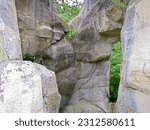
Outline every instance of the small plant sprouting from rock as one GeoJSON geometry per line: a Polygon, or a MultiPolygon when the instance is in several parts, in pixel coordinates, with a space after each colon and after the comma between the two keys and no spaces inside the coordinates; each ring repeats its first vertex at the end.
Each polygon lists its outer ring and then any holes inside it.
{"type": "Polygon", "coordinates": [[[70,29],[65,36],[65,37],[67,40],[71,40],[77,35],[78,31],[76,30],[70,29]]]}
{"type": "Polygon", "coordinates": [[[112,0],[115,5],[123,9],[127,9],[127,4],[122,1],[123,0],[112,0]]]}
{"type": "Polygon", "coordinates": [[[44,104],[45,107],[49,106],[49,103],[45,101],[44,104]]]}
{"type": "Polygon", "coordinates": [[[23,57],[24,62],[25,61],[28,61],[35,62],[36,58],[35,56],[27,55],[23,57]]]}

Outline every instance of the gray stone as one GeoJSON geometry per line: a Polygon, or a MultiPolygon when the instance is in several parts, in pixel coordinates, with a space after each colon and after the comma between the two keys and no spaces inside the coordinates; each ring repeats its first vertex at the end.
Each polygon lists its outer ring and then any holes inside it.
{"type": "Polygon", "coordinates": [[[49,70],[45,67],[41,65],[35,63],[34,65],[41,75],[42,87],[43,102],[44,112],[51,113],[55,113],[59,112],[60,103],[61,97],[58,91],[58,89],[56,81],[56,77],[54,72],[49,70]]]}
{"type": "Polygon", "coordinates": [[[69,26],[75,29],[78,29],[79,28],[82,21],[87,14],[87,12],[89,12],[93,6],[97,1],[98,0],[84,0],[82,4],[82,6],[80,11],[78,15],[76,16],[78,17],[76,17],[69,22],[69,26]]]}
{"type": "Polygon", "coordinates": [[[16,4],[18,17],[19,26],[20,34],[22,45],[22,50],[23,56],[27,55],[36,56],[42,55],[47,48],[54,42],[58,41],[59,40],[63,37],[65,29],[63,25],[64,23],[57,18],[54,6],[52,1],[46,0],[43,1],[39,0],[26,0],[20,1],[22,0],[16,0],[16,4]]]}
{"type": "Polygon", "coordinates": [[[47,112],[58,112],[60,99],[60,96],[58,92],[57,87],[56,81],[54,73],[48,70],[44,67],[40,65],[34,64],[30,62],[22,61],[13,61],[9,62],[4,62],[0,64],[0,112],[18,113],[22,113],[26,112],[26,113],[47,112]]]}
{"type": "Polygon", "coordinates": [[[28,62],[13,61],[11,62],[5,62],[0,64],[0,86],[1,94],[0,92],[1,97],[0,104],[0,112],[6,112],[15,113],[28,112],[26,113],[33,112],[43,112],[43,107],[42,88],[42,84],[41,80],[40,73],[36,72],[34,65],[32,63],[28,62]]]}
{"type": "Polygon", "coordinates": [[[8,60],[22,59],[21,48],[21,44],[19,35],[18,26],[16,11],[15,5],[15,1],[13,0],[1,0],[0,3],[0,62],[8,60]]]}
{"type": "Polygon", "coordinates": [[[20,34],[22,42],[22,47],[23,55],[29,55],[36,56],[36,61],[42,64],[48,68],[56,73],[58,87],[61,95],[62,95],[61,105],[60,108],[62,112],[111,112],[110,108],[110,104],[108,102],[108,97],[109,75],[109,62],[108,60],[111,54],[111,50],[114,43],[119,39],[122,22],[123,11],[112,3],[111,0],[86,0],[84,3],[80,13],[70,24],[78,32],[76,36],[72,40],[68,41],[64,39],[66,28],[64,23],[57,18],[54,7],[52,7],[53,1],[46,0],[44,1],[36,0],[38,1],[28,0],[23,1],[16,0],[20,34]],[[89,109],[85,106],[89,106],[89,109]]]}
{"type": "Polygon", "coordinates": [[[67,40],[63,39],[62,40],[56,43],[57,44],[53,44],[48,48],[46,48],[48,49],[44,51],[45,55],[43,58],[43,65],[44,65],[51,70],[52,70],[56,73],[58,73],[66,69],[67,69],[75,63],[75,56],[74,51],[72,46],[67,40]]]}
{"type": "Polygon", "coordinates": [[[70,99],[70,98],[72,95],[74,88],[75,84],[77,80],[76,68],[74,67],[69,67],[69,68],[56,74],[57,78],[57,82],[60,94],[62,95],[62,98],[60,107],[61,111],[64,107],[65,106],[67,105],[70,99]]]}
{"type": "MultiPolygon", "coordinates": [[[[88,0],[83,3],[83,8],[82,8],[80,13],[79,14],[74,20],[78,19],[79,23],[77,23],[78,27],[78,32],[77,36],[73,39],[72,43],[74,47],[77,56],[77,60],[87,62],[95,62],[99,61],[103,59],[109,58],[111,54],[112,44],[116,42],[119,38],[122,25],[122,18],[123,14],[122,10],[115,5],[109,0],[102,0],[104,1],[99,0],[94,2],[95,1],[88,0]],[[89,8],[89,10],[85,12],[83,11],[87,10],[84,8],[89,8]]],[[[74,26],[74,23],[70,24],[74,26]]]]}
{"type": "Polygon", "coordinates": [[[150,33],[150,16],[149,14],[150,10],[149,5],[150,7],[150,1],[148,0],[139,0],[137,1],[131,0],[129,4],[129,6],[126,12],[126,16],[124,25],[122,31],[122,43],[124,59],[122,73],[121,78],[122,76],[122,79],[120,85],[117,106],[117,112],[150,112],[150,101],[149,103],[150,97],[150,66],[149,62],[150,56],[150,48],[149,50],[150,43],[149,45],[150,38],[148,34],[150,33]]]}
{"type": "Polygon", "coordinates": [[[77,80],[74,89],[73,93],[70,100],[64,110],[64,112],[111,112],[111,105],[108,100],[109,94],[108,89],[109,91],[109,62],[108,60],[111,54],[111,50],[113,45],[119,38],[122,25],[122,21],[123,11],[114,4],[109,0],[98,0],[96,1],[88,0],[83,3],[83,7],[80,13],[74,20],[70,22],[70,26],[74,28],[74,29],[78,29],[78,33],[72,41],[73,48],[75,52],[76,66],[77,75],[77,80]]]}
{"type": "Polygon", "coordinates": [[[67,40],[63,39],[61,41],[57,42],[57,43],[52,45],[48,48],[47,49],[45,52],[46,55],[50,58],[54,59],[55,60],[59,60],[61,56],[65,55],[66,54],[70,54],[74,53],[73,47],[72,46],[67,40]]]}
{"type": "Polygon", "coordinates": [[[67,40],[63,39],[62,40],[56,43],[57,44],[52,44],[45,52],[45,57],[43,57],[43,65],[47,66],[50,70],[53,70],[56,74],[59,91],[62,97],[60,108],[62,110],[63,108],[68,102],[71,96],[72,92],[73,91],[76,80],[76,75],[75,60],[75,56],[73,48],[71,44],[67,40]]]}
{"type": "Polygon", "coordinates": [[[107,36],[107,30],[109,36],[114,35],[118,35],[118,37],[120,33],[119,33],[122,26],[122,21],[121,21],[123,17],[122,12],[123,11],[110,0],[86,0],[85,2],[84,0],[83,6],[78,16],[74,18],[70,24],[70,26],[74,28],[75,29],[81,30],[88,26],[92,27],[97,31],[95,32],[105,33],[107,36]]]}
{"type": "Polygon", "coordinates": [[[120,84],[119,92],[119,96],[118,101],[116,106],[118,106],[114,109],[116,109],[115,112],[124,113],[148,113],[150,109],[150,104],[149,99],[150,101],[150,97],[149,95],[131,88],[122,86],[122,84],[120,84]]]}
{"type": "Polygon", "coordinates": [[[118,38],[110,38],[106,37],[106,38],[99,35],[99,33],[95,31],[92,27],[87,27],[87,28],[83,30],[74,38],[72,42],[73,46],[74,49],[76,54],[76,58],[78,61],[89,62],[97,62],[103,60],[101,59],[106,59],[110,57],[111,53],[111,51],[113,44],[117,39],[118,38]]]}
{"type": "Polygon", "coordinates": [[[86,112],[110,112],[110,106],[108,102],[108,95],[107,91],[109,82],[109,62],[107,61],[102,61],[104,62],[96,63],[90,63],[92,64],[86,63],[79,63],[81,68],[79,69],[80,71],[80,75],[75,85],[75,87],[72,95],[67,107],[65,108],[64,112],[86,112]],[[90,104],[91,108],[85,107],[85,105],[82,106],[82,104],[83,102],[89,106],[90,104]],[[76,109],[77,105],[80,109],[78,111],[74,111],[74,109],[76,109]],[[81,107],[80,105],[78,104],[81,104],[81,107]]]}

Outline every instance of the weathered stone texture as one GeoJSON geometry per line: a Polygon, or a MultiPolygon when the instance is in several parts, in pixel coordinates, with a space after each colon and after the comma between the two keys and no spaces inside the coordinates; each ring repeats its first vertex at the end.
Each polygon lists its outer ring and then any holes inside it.
{"type": "Polygon", "coordinates": [[[149,14],[150,10],[149,5],[150,7],[150,1],[148,0],[139,0],[137,1],[131,0],[129,4],[129,6],[126,12],[126,16],[125,21],[122,32],[122,43],[124,59],[122,73],[121,77],[122,79],[120,85],[119,92],[119,96],[117,104],[117,111],[120,112],[150,112],[150,70],[150,66],[149,62],[150,58],[150,47],[149,49],[150,43],[149,45],[150,38],[148,34],[150,33],[150,16],[149,14]]]}
{"type": "Polygon", "coordinates": [[[44,1],[38,0],[16,0],[16,4],[18,17],[19,27],[22,45],[22,50],[23,56],[28,55],[37,56],[42,55],[45,49],[46,49],[53,43],[60,40],[64,34],[65,28],[63,27],[63,23],[57,17],[55,13],[55,9],[54,6],[53,1],[45,0],[44,1]]]}
{"type": "Polygon", "coordinates": [[[0,3],[0,62],[8,60],[22,59],[21,48],[20,35],[19,37],[18,25],[16,12],[15,1],[13,0],[1,0],[0,3]]]}
{"type": "Polygon", "coordinates": [[[4,62],[0,64],[0,112],[17,113],[21,113],[28,112],[26,113],[47,112],[58,112],[59,108],[60,99],[60,95],[58,92],[55,75],[52,71],[48,70],[44,67],[40,65],[25,61],[13,61],[9,62],[4,62]]]}
{"type": "Polygon", "coordinates": [[[58,91],[57,83],[56,81],[56,77],[54,72],[49,70],[45,67],[36,63],[34,63],[34,65],[37,71],[39,71],[41,77],[42,87],[43,104],[43,108],[44,112],[49,113],[58,113],[59,111],[61,97],[58,91]]]}
{"type": "Polygon", "coordinates": [[[118,40],[122,24],[122,10],[114,5],[111,1],[107,0],[99,0],[95,1],[90,0],[83,2],[83,7],[79,15],[72,21],[71,20],[70,26],[74,28],[74,29],[78,28],[78,33],[76,37],[72,41],[73,48],[75,52],[76,66],[76,74],[77,80],[75,84],[74,90],[70,100],[64,110],[64,112],[111,112],[111,107],[108,100],[109,94],[108,90],[109,86],[109,58],[111,54],[111,50],[114,43],[118,40]]]}

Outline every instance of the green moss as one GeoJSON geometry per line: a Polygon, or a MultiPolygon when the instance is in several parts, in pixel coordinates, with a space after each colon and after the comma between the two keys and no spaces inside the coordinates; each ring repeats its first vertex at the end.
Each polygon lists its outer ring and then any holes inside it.
{"type": "Polygon", "coordinates": [[[122,56],[121,46],[120,42],[116,42],[118,43],[115,43],[113,48],[112,50],[112,54],[110,58],[110,87],[109,85],[110,95],[109,100],[112,102],[116,102],[118,94],[118,89],[120,81],[120,70],[122,62],[123,57],[122,56]]]}
{"type": "Polygon", "coordinates": [[[46,101],[44,101],[45,108],[46,106],[47,108],[50,104],[46,101]]]}
{"type": "Polygon", "coordinates": [[[24,62],[25,61],[28,61],[35,62],[36,58],[35,56],[27,55],[23,57],[24,62]]]}
{"type": "Polygon", "coordinates": [[[125,3],[121,0],[112,0],[115,5],[123,9],[126,9],[127,8],[127,4],[125,3]]]}
{"type": "Polygon", "coordinates": [[[67,40],[71,40],[77,35],[78,31],[76,30],[74,30],[70,29],[65,36],[65,37],[67,40]]]}

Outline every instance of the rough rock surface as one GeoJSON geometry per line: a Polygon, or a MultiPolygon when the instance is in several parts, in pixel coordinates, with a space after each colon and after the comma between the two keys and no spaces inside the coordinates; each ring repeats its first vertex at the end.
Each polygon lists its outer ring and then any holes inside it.
{"type": "Polygon", "coordinates": [[[142,0],[134,1],[136,0],[131,0],[128,9],[127,9],[125,21],[122,32],[122,43],[124,59],[123,67],[121,76],[122,78],[119,89],[119,92],[117,106],[117,112],[150,112],[150,60],[150,47],[149,49],[150,43],[150,38],[148,34],[150,33],[150,14],[149,16],[150,8],[150,1],[148,0],[142,0]]]}
{"type": "MultiPolygon", "coordinates": [[[[5,2],[2,0],[2,6],[0,3],[0,9],[6,8],[6,17],[4,17],[5,12],[0,13],[2,19],[0,24],[1,28],[0,36],[2,35],[0,47],[2,60],[7,59],[8,53],[5,57],[5,47],[11,47],[8,52],[12,55],[20,51],[19,33],[21,38],[22,50],[23,56],[32,56],[36,57],[36,61],[41,64],[45,65],[48,69],[52,70],[56,73],[57,83],[56,82],[55,76],[53,72],[49,71],[44,67],[40,65],[27,62],[16,61],[8,62],[2,62],[0,65],[0,91],[1,95],[0,98],[1,112],[58,112],[59,106],[61,112],[111,112],[110,105],[108,102],[109,91],[108,93],[109,79],[109,58],[111,54],[111,50],[114,43],[118,40],[122,24],[122,10],[114,5],[111,0],[86,0],[83,5],[80,14],[72,21],[70,25],[78,30],[78,34],[72,40],[68,41],[64,38],[67,28],[66,24],[59,20],[55,11],[53,0],[18,0],[5,2]],[[4,35],[5,30],[2,30],[5,24],[4,24],[5,19],[8,26],[5,31],[13,35],[4,35]],[[12,47],[8,43],[16,37],[19,38],[14,40],[14,46],[12,47]],[[59,91],[62,97],[60,105],[60,96],[57,89],[57,84],[58,84],[59,91]],[[11,6],[8,11],[7,6],[11,6]],[[10,23],[6,20],[15,22],[10,23]],[[16,49],[15,52],[12,48],[16,49]],[[17,10],[17,16],[15,15],[17,10]],[[18,23],[16,22],[18,17],[18,23]],[[13,50],[13,54],[10,50],[13,50]],[[29,100],[25,100],[26,97],[29,100]],[[18,25],[19,27],[19,32],[18,31],[18,25]],[[8,36],[10,37],[3,37],[8,36]]],[[[10,59],[17,59],[12,56],[10,59]]]]}
{"type": "Polygon", "coordinates": [[[76,82],[74,90],[70,100],[67,106],[64,110],[64,112],[82,112],[86,113],[95,112],[110,112],[110,107],[108,103],[108,95],[109,93],[107,92],[109,80],[109,62],[107,61],[101,61],[103,62],[95,63],[84,63],[80,62],[78,63],[79,75],[78,79],[76,82]]]}
{"type": "Polygon", "coordinates": [[[55,76],[53,72],[48,70],[44,67],[40,65],[31,63],[32,62],[18,61],[13,61],[9,62],[4,62],[0,64],[0,112],[8,112],[15,113],[28,112],[26,113],[35,112],[58,112],[60,99],[60,96],[58,92],[57,87],[55,76]]]}
{"type": "MultiPolygon", "coordinates": [[[[54,0],[0,0],[0,112],[58,112],[60,109],[60,112],[112,112],[111,106],[108,101],[109,93],[108,89],[109,83],[109,58],[111,54],[111,50],[114,43],[119,40],[123,17],[123,11],[110,0],[85,0],[78,16],[69,23],[70,27],[78,31],[77,35],[73,39],[69,41],[64,38],[68,26],[58,18],[54,6],[54,0]],[[41,65],[34,63],[15,60],[22,60],[22,56],[32,56],[36,57],[36,62],[40,63],[41,65]],[[22,55],[21,53],[21,43],[22,44],[22,55]]],[[[150,52],[149,45],[150,38],[148,34],[150,33],[150,0],[123,0],[124,2],[129,3],[121,36],[122,40],[123,56],[124,60],[122,70],[118,99],[116,106],[116,112],[150,112],[150,60],[150,52]]]]}
{"type": "MultiPolygon", "coordinates": [[[[109,58],[111,54],[111,50],[114,42],[118,40],[122,24],[122,10],[117,7],[109,0],[98,0],[96,1],[88,0],[84,2],[81,12],[75,19],[79,19],[79,23],[76,24],[76,28],[78,28],[78,32],[77,36],[70,41],[64,39],[60,40],[55,43],[51,44],[48,48],[44,50],[44,55],[40,58],[37,59],[38,62],[44,65],[49,69],[54,71],[56,74],[59,91],[62,97],[60,109],[61,112],[111,112],[109,103],[108,102],[108,98],[109,94],[108,90],[109,82],[109,58]]],[[[74,24],[74,21],[71,22],[74,24]]]]}
{"type": "Polygon", "coordinates": [[[43,104],[43,106],[44,112],[51,113],[53,112],[54,113],[60,112],[59,111],[61,97],[58,91],[58,89],[56,81],[56,77],[54,72],[49,70],[45,67],[41,65],[35,63],[34,65],[37,71],[38,70],[39,72],[41,77],[42,87],[43,104]]]}
{"type": "Polygon", "coordinates": [[[84,18],[84,16],[86,16],[88,11],[91,10],[92,6],[98,1],[96,0],[84,0],[83,4],[82,5],[81,9],[77,17],[76,17],[69,22],[69,24],[72,28],[76,29],[80,27],[81,22],[84,18]]]}
{"type": "Polygon", "coordinates": [[[76,64],[75,62],[76,75],[76,79],[74,90],[70,100],[64,110],[64,112],[111,112],[110,105],[108,102],[108,98],[109,94],[108,90],[109,84],[109,58],[111,54],[111,50],[114,43],[118,40],[122,24],[122,10],[114,5],[110,0],[99,0],[95,1],[90,0],[83,2],[83,7],[81,10],[80,14],[76,17],[72,23],[79,21],[80,22],[75,24],[78,29],[78,33],[76,37],[72,41],[72,45],[75,52],[75,56],[76,64]]]}
{"type": "MultiPolygon", "coordinates": [[[[114,42],[118,40],[122,24],[122,10],[117,7],[109,0],[97,1],[88,0],[84,2],[84,3],[80,13],[75,19],[79,19],[79,23],[75,25],[78,30],[77,36],[70,41],[60,38],[54,42],[51,42],[48,46],[43,49],[42,56],[37,56],[37,62],[45,65],[48,69],[53,70],[56,74],[59,91],[62,97],[60,108],[60,112],[111,112],[110,107],[108,102],[108,98],[109,74],[109,58],[111,54],[111,50],[114,42]],[[86,109],[86,103],[89,107],[90,105],[89,109],[86,109]],[[75,109],[79,107],[81,109],[75,109]]],[[[20,12],[25,12],[20,10],[18,6],[18,16],[20,20],[20,12]]],[[[25,32],[21,28],[22,22],[18,22],[20,23],[19,27],[21,32],[25,32]]],[[[30,16],[32,16],[31,12],[29,8],[26,9],[29,11],[30,16]]],[[[30,30],[34,32],[34,31],[38,34],[36,29],[30,30]]],[[[65,34],[65,27],[63,27],[63,31],[65,34]]],[[[52,15],[47,15],[51,18],[52,18],[52,15]]],[[[38,17],[34,18],[36,22],[38,17]]],[[[57,22],[54,20],[55,26],[57,22]]],[[[51,39],[55,39],[54,37],[49,38],[51,39]]],[[[23,48],[23,53],[26,53],[23,48]]],[[[35,52],[39,52],[36,49],[35,52]]],[[[59,28],[55,30],[60,30],[59,28]]],[[[36,2],[39,3],[39,1],[36,2]]],[[[52,34],[55,35],[55,33],[52,34]]]]}
{"type": "Polygon", "coordinates": [[[45,51],[45,55],[41,60],[40,58],[38,62],[42,61],[41,63],[47,67],[49,69],[55,72],[56,74],[57,82],[60,94],[61,94],[62,98],[60,109],[63,109],[64,107],[68,102],[72,94],[73,88],[74,90],[75,83],[77,79],[76,78],[76,73],[75,58],[75,54],[72,45],[67,40],[63,39],[57,43],[53,44],[46,50],[45,51]]]}
{"type": "Polygon", "coordinates": [[[14,0],[1,0],[0,3],[0,62],[4,61],[9,60],[21,59],[22,58],[21,49],[21,44],[19,35],[18,26],[16,11],[15,2],[14,0]]]}
{"type": "Polygon", "coordinates": [[[45,49],[46,49],[53,43],[60,40],[64,34],[65,28],[63,27],[63,23],[58,19],[55,13],[55,9],[54,7],[53,0],[49,1],[50,0],[22,0],[16,0],[16,4],[18,17],[19,26],[20,34],[22,45],[22,50],[23,56],[29,55],[30,56],[38,56],[43,54],[45,49]]]}

